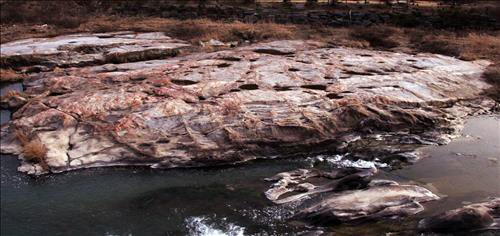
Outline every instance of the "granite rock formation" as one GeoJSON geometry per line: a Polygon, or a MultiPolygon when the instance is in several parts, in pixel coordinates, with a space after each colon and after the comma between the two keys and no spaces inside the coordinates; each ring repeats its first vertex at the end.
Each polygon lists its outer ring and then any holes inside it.
{"type": "MultiPolygon", "coordinates": [[[[30,39],[2,45],[2,61],[12,66],[54,66],[50,70],[34,73],[24,82],[25,92],[2,97],[2,105],[16,104],[12,120],[1,128],[1,152],[17,154],[25,161],[19,169],[30,174],[53,173],[88,167],[128,165],[142,165],[160,168],[203,166],[236,163],[259,158],[281,157],[313,152],[360,152],[373,148],[382,149],[389,154],[384,162],[390,163],[395,159],[405,158],[400,148],[393,148],[393,144],[416,145],[435,143],[445,143],[461,124],[461,118],[473,113],[485,113],[497,105],[479,94],[490,86],[479,78],[488,61],[468,62],[440,55],[424,54],[417,55],[330,46],[313,41],[277,41],[210,53],[199,53],[154,61],[157,50],[176,50],[187,45],[156,33],[137,34],[110,33],[94,35],[72,35],[67,40],[49,39],[30,39]],[[26,159],[26,144],[37,139],[47,152],[35,161],[26,159]],[[83,50],[95,44],[103,50],[83,50]],[[39,53],[28,48],[42,48],[47,53],[39,53]],[[82,50],[76,50],[72,44],[81,46],[82,50]]],[[[362,158],[368,159],[375,158],[365,153],[362,158]]]]}

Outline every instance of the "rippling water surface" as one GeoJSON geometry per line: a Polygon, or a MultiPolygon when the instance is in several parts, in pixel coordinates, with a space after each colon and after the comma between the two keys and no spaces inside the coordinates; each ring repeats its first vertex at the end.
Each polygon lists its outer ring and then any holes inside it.
{"type": "MultiPolygon", "coordinates": [[[[8,235],[257,235],[294,235],[312,230],[299,223],[285,220],[291,215],[291,210],[271,204],[262,194],[271,184],[262,180],[277,173],[310,166],[311,159],[324,161],[337,165],[349,165],[338,156],[295,159],[257,161],[242,165],[214,168],[158,170],[135,168],[106,168],[90,169],[33,178],[15,171],[20,162],[14,157],[2,155],[0,159],[1,167],[1,235],[8,235]]],[[[415,183],[427,187],[443,196],[443,200],[427,204],[428,210],[417,217],[483,200],[490,196],[500,196],[499,174],[500,140],[500,121],[498,115],[473,118],[468,120],[463,137],[445,146],[426,147],[423,151],[429,155],[416,164],[394,171],[381,171],[379,177],[392,179],[405,183],[415,183]]],[[[358,234],[377,235],[399,228],[385,223],[321,229],[325,231],[336,231],[340,235],[358,234]]],[[[363,163],[353,164],[384,167],[381,163],[363,163]]],[[[7,115],[2,112],[2,123],[7,115]]]]}

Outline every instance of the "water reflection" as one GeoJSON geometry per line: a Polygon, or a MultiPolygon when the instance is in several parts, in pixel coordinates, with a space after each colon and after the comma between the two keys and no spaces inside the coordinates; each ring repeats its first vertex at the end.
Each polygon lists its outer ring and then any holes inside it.
{"type": "MultiPolygon", "coordinates": [[[[143,168],[96,168],[34,178],[16,172],[19,161],[13,156],[0,156],[1,176],[1,235],[234,235],[292,235],[314,229],[307,229],[304,225],[292,223],[287,219],[294,213],[292,209],[274,205],[263,196],[263,192],[268,189],[270,183],[262,180],[279,172],[311,167],[311,161],[319,158],[257,161],[248,164],[222,168],[155,170],[143,168]]],[[[448,145],[426,148],[429,157],[400,170],[381,172],[379,177],[392,179],[401,182],[416,182],[447,196],[441,200],[427,204],[428,211],[416,217],[435,211],[454,208],[466,202],[478,202],[487,196],[498,195],[499,165],[491,159],[500,157],[500,125],[498,115],[471,119],[467,124],[465,131],[469,136],[455,141],[448,145]]],[[[369,234],[379,235],[402,226],[385,221],[376,225],[349,226],[323,229],[327,232],[336,231],[338,235],[369,234]]],[[[325,161],[330,160],[336,164],[346,164],[342,158],[321,156],[325,161]]],[[[404,227],[414,227],[410,224],[404,227]]]]}
{"type": "Polygon", "coordinates": [[[11,112],[7,110],[0,110],[0,125],[6,124],[10,119],[11,115],[11,112]]]}
{"type": "Polygon", "coordinates": [[[16,91],[20,92],[23,91],[23,87],[22,83],[11,83],[13,84],[8,84],[0,85],[0,96],[2,96],[6,94],[7,92],[12,91],[16,91]]]}

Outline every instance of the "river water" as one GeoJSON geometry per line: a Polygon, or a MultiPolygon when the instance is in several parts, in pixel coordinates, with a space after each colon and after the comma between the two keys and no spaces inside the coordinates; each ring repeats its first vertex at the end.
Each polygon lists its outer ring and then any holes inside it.
{"type": "MultiPolygon", "coordinates": [[[[1,169],[1,235],[216,235],[295,235],[316,230],[297,222],[291,222],[286,219],[292,214],[292,209],[274,205],[264,197],[263,193],[271,184],[262,180],[281,172],[311,166],[311,158],[280,159],[256,161],[240,165],[212,168],[201,168],[158,170],[137,167],[99,168],[81,170],[35,178],[17,172],[18,160],[13,156],[2,155],[0,159],[1,169]]],[[[445,146],[430,146],[421,150],[427,155],[423,160],[399,170],[382,170],[378,177],[396,180],[401,183],[411,183],[421,185],[439,194],[444,199],[426,204],[426,211],[416,216],[408,218],[404,223],[387,221],[355,226],[345,226],[320,229],[326,232],[335,232],[339,235],[379,235],[393,231],[413,230],[417,220],[424,216],[483,200],[491,196],[500,196],[500,115],[474,117],[468,119],[462,137],[445,146]]],[[[2,124],[9,115],[4,112],[2,116],[2,124]]]]}

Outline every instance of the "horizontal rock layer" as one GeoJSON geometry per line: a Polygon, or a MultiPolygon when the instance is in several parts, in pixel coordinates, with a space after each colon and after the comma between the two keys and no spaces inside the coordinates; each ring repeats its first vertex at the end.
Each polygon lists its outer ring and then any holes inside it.
{"type": "Polygon", "coordinates": [[[135,61],[140,61],[164,58],[175,56],[180,48],[190,46],[185,41],[175,40],[161,33],[145,33],[123,32],[116,32],[114,33],[88,34],[79,34],[55,37],[53,38],[38,38],[22,40],[3,44],[0,50],[2,67],[38,66],[27,69],[31,71],[44,71],[57,67],[85,66],[112,63],[121,63],[135,61]]]}
{"type": "MultiPolygon", "coordinates": [[[[258,158],[293,155],[306,152],[345,151],[360,137],[372,135],[374,140],[384,139],[381,133],[403,134],[416,140],[430,133],[436,136],[450,131],[468,112],[488,109],[493,105],[478,95],[489,86],[478,78],[489,62],[483,61],[467,62],[445,56],[426,54],[414,55],[339,47],[331,48],[321,43],[306,41],[278,41],[224,51],[194,54],[171,59],[78,68],[57,69],[33,75],[25,84],[27,88],[22,96],[27,102],[14,113],[12,121],[2,128],[1,152],[23,154],[23,147],[14,134],[20,131],[27,133],[30,138],[40,140],[47,149],[44,159],[48,171],[57,172],[86,167],[122,165],[146,165],[163,168],[227,164],[258,158]],[[475,106],[464,106],[465,102],[475,106]]],[[[39,165],[26,162],[21,169],[30,173],[41,173],[39,165]]],[[[16,51],[20,42],[2,45],[2,53],[16,51]]]]}

